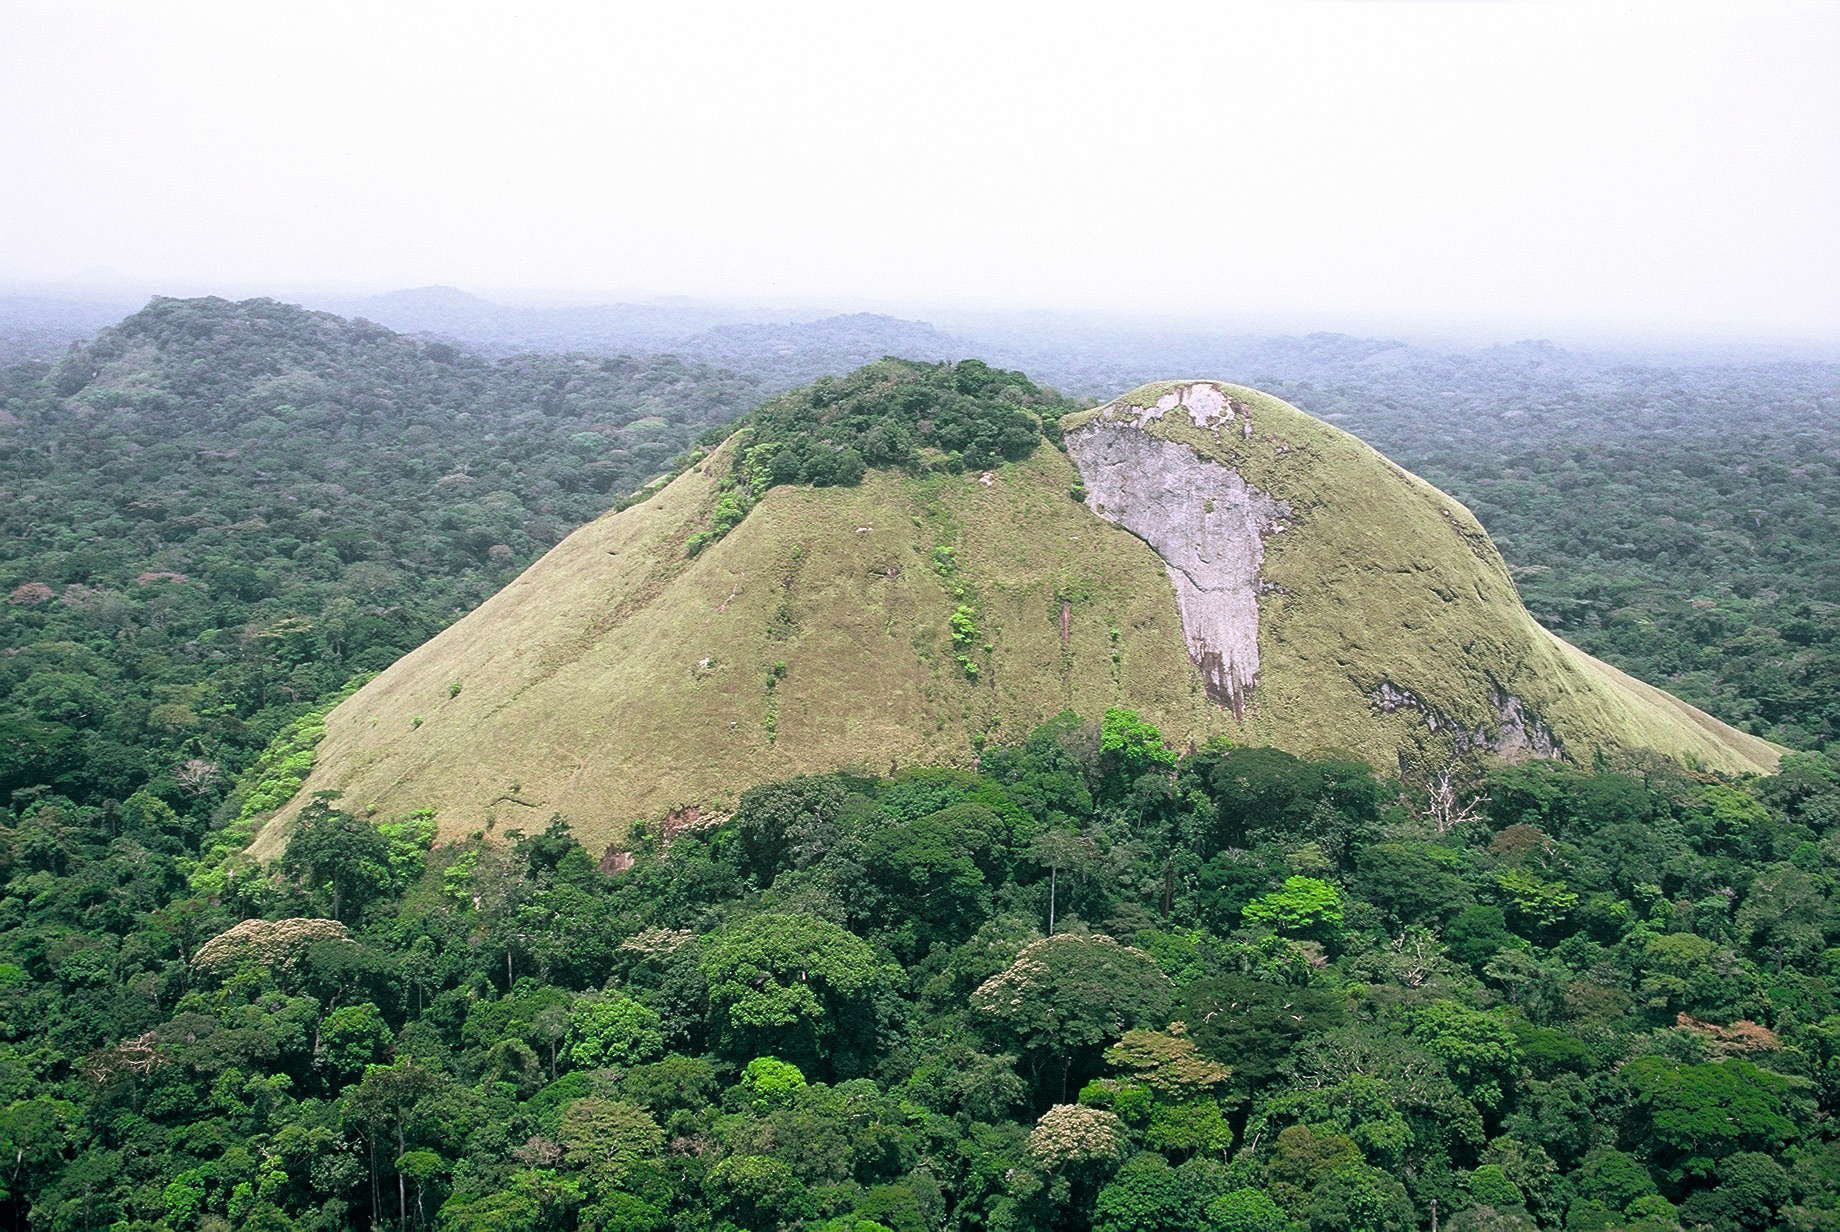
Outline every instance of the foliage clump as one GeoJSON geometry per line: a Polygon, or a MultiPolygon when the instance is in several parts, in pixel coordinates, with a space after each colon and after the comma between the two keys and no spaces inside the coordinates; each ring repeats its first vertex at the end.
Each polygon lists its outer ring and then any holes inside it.
{"type": "Polygon", "coordinates": [[[766,402],[747,419],[749,451],[755,450],[770,484],[801,483],[819,486],[856,484],[868,468],[892,468],[918,473],[983,469],[1027,457],[1041,443],[1043,418],[1056,418],[1069,405],[1017,372],[995,369],[975,359],[939,365],[889,358],[839,377],[825,377],[806,387],[766,402]]]}
{"type": "Polygon", "coordinates": [[[292,918],[277,920],[249,919],[207,940],[192,956],[192,965],[203,973],[225,971],[247,962],[255,962],[269,968],[285,968],[299,962],[309,946],[320,943],[351,944],[353,939],[345,925],[333,919],[292,918]]]}
{"type": "Polygon", "coordinates": [[[1053,421],[1072,406],[1018,372],[995,369],[978,360],[931,364],[889,358],[842,376],[830,376],[765,402],[745,420],[733,439],[733,464],[722,480],[708,526],[692,535],[686,550],[693,557],[734,528],[772,487],[779,485],[852,486],[871,468],[898,469],[915,475],[979,470],[1027,458],[1043,440],[1044,420],[1053,421]]]}

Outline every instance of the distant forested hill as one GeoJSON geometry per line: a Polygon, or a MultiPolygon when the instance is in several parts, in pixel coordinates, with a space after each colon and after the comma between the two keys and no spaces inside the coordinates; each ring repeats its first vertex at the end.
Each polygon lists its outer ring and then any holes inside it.
{"type": "Polygon", "coordinates": [[[375,321],[400,332],[433,335],[462,343],[486,355],[497,356],[533,351],[579,351],[591,353],[677,352],[680,339],[714,327],[741,322],[779,319],[777,314],[679,298],[638,303],[538,306],[500,304],[449,286],[428,286],[357,298],[307,298],[306,304],[347,317],[375,321]]]}
{"type": "Polygon", "coordinates": [[[758,397],[752,379],[672,359],[527,355],[492,363],[457,348],[271,301],[159,300],[50,365],[22,365],[0,373],[0,698],[0,793],[41,783],[80,800],[121,795],[191,757],[231,770],[268,739],[277,725],[360,670],[380,669],[496,590],[546,548],[670,464],[698,432],[742,414],[758,397]]]}
{"type": "Polygon", "coordinates": [[[927,323],[868,313],[854,313],[812,321],[778,324],[731,324],[713,328],[674,343],[673,348],[685,356],[754,374],[775,390],[803,384],[824,375],[845,372],[888,356],[932,362],[955,360],[976,355],[975,345],[941,332],[927,323]]]}
{"type": "Polygon", "coordinates": [[[975,355],[977,344],[947,335],[924,322],[871,313],[829,315],[679,301],[552,307],[523,307],[498,304],[450,287],[426,287],[359,299],[316,303],[344,316],[375,320],[396,330],[452,340],[488,356],[563,350],[590,353],[670,354],[750,374],[775,391],[787,389],[825,375],[842,373],[890,355],[933,362],[975,355]]]}

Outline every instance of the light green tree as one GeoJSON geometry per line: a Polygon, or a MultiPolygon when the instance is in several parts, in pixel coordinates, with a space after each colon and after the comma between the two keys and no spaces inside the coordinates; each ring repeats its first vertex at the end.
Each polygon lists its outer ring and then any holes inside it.
{"type": "Polygon", "coordinates": [[[803,913],[767,913],[747,918],[712,935],[700,955],[715,1029],[729,1050],[745,1055],[788,1049],[803,1059],[817,1057],[820,1047],[844,1037],[859,1041],[873,1034],[875,998],[897,982],[900,971],[859,937],[826,920],[803,913]]]}
{"type": "Polygon", "coordinates": [[[1333,885],[1315,878],[1292,876],[1286,878],[1281,888],[1256,898],[1243,909],[1243,917],[1248,924],[1262,925],[1286,936],[1328,941],[1339,935],[1344,917],[1343,904],[1339,893],[1333,885]]]}
{"type": "Polygon", "coordinates": [[[612,993],[581,998],[569,1008],[567,1023],[568,1054],[574,1065],[581,1068],[628,1066],[654,1060],[664,1053],[664,1044],[661,1018],[654,1010],[623,994],[612,993]]]}

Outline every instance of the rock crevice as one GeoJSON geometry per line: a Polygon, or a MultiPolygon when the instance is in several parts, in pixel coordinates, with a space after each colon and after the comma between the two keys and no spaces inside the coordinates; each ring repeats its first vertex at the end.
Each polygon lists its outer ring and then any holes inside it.
{"type": "Polygon", "coordinates": [[[1511,760],[1564,757],[1564,743],[1549,726],[1528,711],[1521,699],[1498,688],[1491,688],[1489,698],[1496,715],[1496,724],[1467,727],[1443,715],[1414,692],[1385,679],[1370,693],[1370,703],[1377,712],[1388,714],[1410,709],[1421,714],[1429,732],[1448,732],[1458,754],[1481,750],[1511,760]]]}

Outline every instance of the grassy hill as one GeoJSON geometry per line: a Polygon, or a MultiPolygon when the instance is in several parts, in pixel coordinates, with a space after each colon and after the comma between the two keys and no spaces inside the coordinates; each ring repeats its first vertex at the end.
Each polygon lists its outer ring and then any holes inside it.
{"type": "MultiPolygon", "coordinates": [[[[865,432],[864,398],[925,406],[935,366],[886,363],[775,411],[642,503],[582,527],[477,610],[407,656],[333,711],[304,792],[342,790],[346,807],[392,815],[433,806],[447,835],[539,825],[559,811],[594,847],[619,844],[636,820],[719,816],[753,782],[849,765],[883,773],[904,765],[973,760],[984,741],[1018,737],[1048,714],[1130,705],[1182,744],[1223,736],[1298,750],[1343,749],[1388,766],[1403,752],[1446,757],[1455,746],[1574,756],[1644,748],[1734,771],[1773,765],[1773,749],[1609,670],[1542,630],[1522,609],[1499,556],[1468,511],[1347,435],[1254,390],[1205,384],[1230,413],[1203,425],[1180,404],[1194,384],[1151,386],[1059,423],[1071,453],[1043,445],[1014,460],[957,470],[920,460],[827,486],[768,484],[742,518],[698,552],[719,519],[726,526],[771,425],[815,420],[833,437],[846,424],[865,432]],[[1195,665],[1166,563],[1150,543],[1075,498],[1093,499],[1075,460],[1095,432],[1180,443],[1189,459],[1232,472],[1285,509],[1258,568],[1256,675],[1234,714],[1195,665]],[[1176,412],[1145,415],[1174,393],[1176,412]]],[[[256,841],[258,855],[278,852],[285,827],[269,826],[256,841]]]]}

